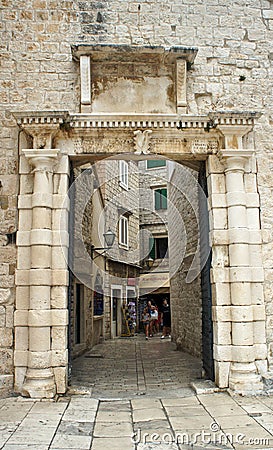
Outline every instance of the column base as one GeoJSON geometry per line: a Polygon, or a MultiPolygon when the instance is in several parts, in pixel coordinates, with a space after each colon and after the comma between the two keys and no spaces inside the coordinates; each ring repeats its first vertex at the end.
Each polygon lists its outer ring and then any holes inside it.
{"type": "Polygon", "coordinates": [[[239,394],[246,395],[261,393],[263,390],[263,384],[261,375],[257,374],[257,370],[254,361],[250,363],[232,363],[231,368],[229,380],[229,388],[239,394]]]}
{"type": "Polygon", "coordinates": [[[28,369],[26,376],[25,381],[22,388],[22,395],[26,397],[35,398],[48,398],[46,399],[53,398],[56,394],[56,387],[53,372],[49,369],[28,369]]]}

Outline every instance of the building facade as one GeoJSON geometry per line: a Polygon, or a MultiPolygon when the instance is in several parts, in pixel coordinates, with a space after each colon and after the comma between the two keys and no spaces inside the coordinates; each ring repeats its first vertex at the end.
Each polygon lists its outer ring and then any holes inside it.
{"type": "MultiPolygon", "coordinates": [[[[273,6],[270,0],[226,3],[222,0],[190,1],[110,2],[34,0],[19,4],[3,0],[1,14],[0,207],[1,256],[0,291],[0,352],[1,390],[13,390],[34,397],[51,397],[67,390],[68,358],[67,329],[70,323],[68,305],[69,272],[66,255],[70,249],[68,223],[70,200],[67,196],[70,180],[70,163],[80,160],[82,164],[120,154],[125,161],[140,159],[142,154],[156,160],[160,156],[191,166],[197,161],[205,163],[209,217],[209,240],[212,258],[210,276],[213,329],[213,359],[216,385],[244,392],[259,392],[271,380],[273,335],[272,328],[272,160],[272,60],[273,6]]],[[[180,290],[180,281],[173,287],[180,290]]]]}

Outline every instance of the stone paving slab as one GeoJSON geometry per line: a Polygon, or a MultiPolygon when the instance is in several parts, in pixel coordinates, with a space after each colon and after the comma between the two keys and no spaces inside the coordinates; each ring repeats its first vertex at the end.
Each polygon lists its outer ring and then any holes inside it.
{"type": "Polygon", "coordinates": [[[79,394],[60,398],[59,401],[36,401],[20,398],[9,398],[0,402],[0,448],[4,450],[74,450],[180,450],[227,449],[246,450],[257,449],[268,450],[273,449],[273,397],[243,397],[221,392],[197,395],[189,386],[189,379],[199,371],[195,359],[187,359],[186,355],[173,351],[172,343],[168,341],[161,345],[159,340],[145,342],[134,340],[133,348],[127,340],[126,346],[117,340],[113,343],[100,346],[100,351],[105,357],[101,359],[86,358],[82,367],[78,360],[77,375],[80,388],[72,387],[71,391],[79,394]],[[245,437],[245,441],[231,444],[228,440],[229,436],[235,437],[238,433],[245,437]],[[175,440],[179,433],[188,437],[188,442],[175,440]],[[128,356],[128,344],[130,351],[137,348],[135,359],[128,356]],[[202,438],[202,431],[208,434],[210,440],[202,438]],[[183,362],[181,371],[178,362],[180,357],[183,362]],[[195,435],[200,436],[193,444],[195,435]],[[166,444],[164,436],[170,439],[166,444]],[[219,443],[214,440],[219,435],[219,443]],[[151,358],[155,353],[158,359],[151,358]],[[134,436],[136,443],[131,442],[134,436]]]}

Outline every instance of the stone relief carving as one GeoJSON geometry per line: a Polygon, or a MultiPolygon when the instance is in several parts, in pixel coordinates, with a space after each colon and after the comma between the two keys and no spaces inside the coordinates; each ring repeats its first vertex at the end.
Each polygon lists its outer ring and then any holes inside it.
{"type": "Polygon", "coordinates": [[[218,142],[217,139],[204,140],[202,139],[194,139],[191,143],[191,152],[195,154],[197,153],[199,154],[216,153],[219,148],[218,142]]]}
{"type": "Polygon", "coordinates": [[[186,61],[184,60],[177,60],[177,106],[185,106],[186,104],[186,61]]]}
{"type": "Polygon", "coordinates": [[[137,154],[148,154],[150,153],[149,148],[150,145],[149,140],[149,136],[152,132],[152,130],[147,130],[143,131],[137,130],[138,131],[134,131],[135,151],[134,153],[137,154]]]}

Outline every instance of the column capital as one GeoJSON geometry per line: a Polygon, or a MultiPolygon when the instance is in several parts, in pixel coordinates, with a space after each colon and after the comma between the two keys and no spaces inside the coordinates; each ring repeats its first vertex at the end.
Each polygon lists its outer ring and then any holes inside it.
{"type": "Polygon", "coordinates": [[[251,131],[252,131],[253,127],[251,126],[241,125],[237,125],[231,124],[233,125],[218,125],[217,128],[223,135],[224,137],[224,147],[227,149],[231,148],[232,149],[242,149],[243,147],[243,143],[242,138],[251,131]]]}
{"type": "Polygon", "coordinates": [[[22,149],[23,155],[27,158],[29,162],[34,168],[34,172],[36,171],[53,172],[53,167],[56,163],[60,150],[58,149],[51,149],[45,148],[43,149],[22,149]]]}
{"type": "Polygon", "coordinates": [[[52,141],[54,137],[59,131],[60,127],[59,124],[52,124],[44,125],[46,124],[40,125],[30,125],[24,126],[24,130],[30,135],[33,137],[33,147],[36,148],[41,149],[48,148],[52,148],[52,141]]]}
{"type": "Polygon", "coordinates": [[[219,159],[224,163],[225,167],[225,172],[230,171],[241,171],[243,172],[247,170],[247,165],[255,153],[255,150],[251,149],[223,149],[218,152],[219,159]]]}

